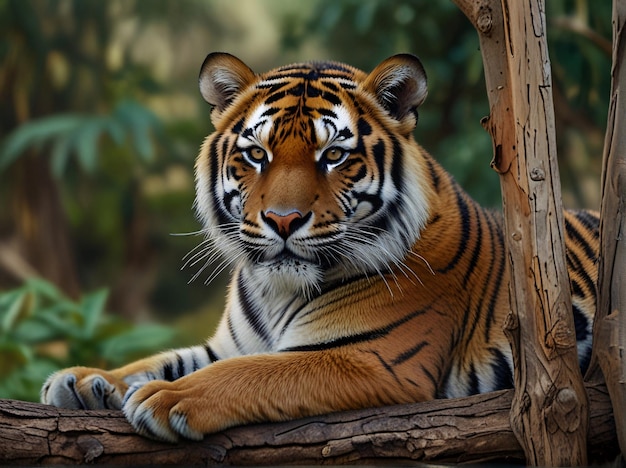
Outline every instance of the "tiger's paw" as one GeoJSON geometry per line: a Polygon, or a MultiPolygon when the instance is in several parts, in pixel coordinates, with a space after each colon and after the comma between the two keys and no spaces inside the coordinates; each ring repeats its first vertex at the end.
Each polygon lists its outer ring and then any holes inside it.
{"type": "Polygon", "coordinates": [[[182,391],[176,391],[175,382],[159,381],[153,381],[145,384],[132,385],[127,392],[123,404],[123,410],[126,417],[138,433],[150,438],[172,442],[177,442],[181,437],[193,440],[201,440],[205,433],[211,432],[207,428],[195,427],[191,423],[189,416],[194,399],[184,398],[182,391]]]}
{"type": "Polygon", "coordinates": [[[44,384],[41,391],[41,399],[42,403],[69,409],[121,409],[123,398],[128,386],[125,382],[102,370],[82,367],[74,367],[59,371],[51,375],[44,384]]]}

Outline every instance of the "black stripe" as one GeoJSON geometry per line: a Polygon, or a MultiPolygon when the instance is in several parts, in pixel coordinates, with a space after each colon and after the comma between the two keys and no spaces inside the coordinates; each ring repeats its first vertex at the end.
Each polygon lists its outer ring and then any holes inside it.
{"type": "Polygon", "coordinates": [[[139,417],[134,419],[134,424],[138,431],[149,437],[153,439],[159,440],[159,438],[155,432],[154,432],[150,426],[150,422],[152,421],[151,415],[145,413],[141,413],[139,417]]]}
{"type": "Polygon", "coordinates": [[[425,310],[418,310],[384,327],[367,332],[345,336],[332,340],[326,342],[292,347],[281,350],[286,352],[295,351],[320,351],[358,343],[370,341],[386,336],[398,327],[419,316],[425,313],[425,310]]]}
{"type": "Polygon", "coordinates": [[[210,362],[215,362],[219,360],[219,358],[215,353],[209,344],[205,344],[204,347],[210,362]]]}
{"type": "Polygon", "coordinates": [[[246,119],[242,118],[231,128],[232,133],[237,134],[239,134],[243,128],[243,125],[246,119]]]}
{"type": "Polygon", "coordinates": [[[392,361],[392,365],[398,365],[412,358],[416,355],[425,347],[430,344],[426,341],[421,341],[411,348],[405,351],[399,355],[392,361]]]}
{"type": "Polygon", "coordinates": [[[243,347],[240,341],[237,336],[237,334],[232,322],[230,314],[227,317],[227,324],[230,336],[231,336],[236,347],[239,352],[243,352],[243,347]]]}
{"type": "Polygon", "coordinates": [[[425,158],[425,160],[429,168],[430,173],[433,183],[434,188],[436,192],[439,192],[440,178],[438,174],[437,173],[434,162],[429,158],[425,158]]]}
{"type": "Polygon", "coordinates": [[[572,296],[577,296],[582,298],[586,297],[579,282],[575,280],[577,279],[572,278],[570,282],[572,296]]]}
{"type": "Polygon", "coordinates": [[[492,365],[492,370],[495,382],[492,391],[510,388],[512,388],[514,384],[512,371],[503,353],[498,348],[490,348],[489,351],[493,354],[492,365]]]}
{"type": "MultiPolygon", "coordinates": [[[[404,192],[404,176],[403,153],[402,147],[396,138],[392,138],[392,144],[393,152],[391,156],[391,164],[390,175],[395,187],[398,192],[404,192]]],[[[382,191],[382,182],[379,186],[379,191],[382,191]]],[[[382,169],[384,172],[384,164],[382,169]]]]}
{"type": "Polygon", "coordinates": [[[262,117],[269,116],[271,116],[279,112],[280,110],[280,108],[275,107],[271,107],[265,111],[262,115],[262,117]]]}
{"type": "Polygon", "coordinates": [[[573,312],[575,328],[576,337],[577,341],[583,341],[587,339],[589,334],[589,323],[587,318],[580,308],[576,305],[573,305],[573,312]]]}
{"type": "Polygon", "coordinates": [[[571,223],[565,218],[565,224],[567,235],[571,238],[576,241],[576,243],[582,247],[585,253],[590,260],[595,261],[597,256],[596,252],[589,244],[584,238],[578,229],[571,223]]]}
{"type": "Polygon", "coordinates": [[[459,209],[461,220],[461,236],[456,254],[446,267],[442,269],[436,270],[440,273],[446,273],[453,269],[464,255],[467,249],[467,245],[470,235],[470,226],[471,226],[469,213],[467,204],[463,198],[463,195],[456,184],[454,186],[456,194],[458,209],[459,209]]]}
{"type": "MultiPolygon", "coordinates": [[[[479,320],[483,315],[484,303],[488,296],[489,287],[492,283],[493,279],[492,278],[494,268],[496,252],[497,247],[493,229],[489,218],[485,212],[476,212],[479,223],[479,236],[477,246],[481,244],[482,238],[482,225],[483,221],[487,225],[491,249],[490,255],[491,255],[490,261],[479,297],[480,297],[478,305],[473,309],[475,313],[469,333],[466,334],[466,342],[469,342],[472,338],[478,324],[479,320]],[[485,218],[480,218],[482,214],[485,218]]],[[[466,284],[469,277],[469,272],[466,276],[465,282],[466,284]]],[[[465,329],[464,325],[461,329],[465,329]]]]}
{"type": "Polygon", "coordinates": [[[214,200],[218,200],[222,199],[224,204],[217,202],[215,205],[215,212],[218,224],[227,224],[232,220],[232,216],[228,210],[226,202],[221,193],[218,193],[219,184],[216,182],[220,179],[219,172],[220,162],[222,158],[220,156],[218,146],[219,142],[217,138],[212,141],[210,147],[210,158],[212,162],[210,164],[210,179],[209,183],[212,188],[213,195],[211,198],[214,200]]]}
{"type": "Polygon", "coordinates": [[[584,226],[587,230],[591,231],[594,236],[598,238],[599,230],[599,217],[590,212],[585,210],[573,212],[575,216],[584,226]]]}
{"type": "Polygon", "coordinates": [[[277,92],[269,96],[265,99],[264,103],[269,105],[284,98],[287,94],[288,90],[283,90],[279,92],[277,92]]]}
{"type": "Polygon", "coordinates": [[[448,367],[445,372],[445,373],[442,377],[442,379],[443,385],[437,387],[438,391],[437,392],[437,398],[448,398],[448,393],[450,386],[450,381],[451,367],[448,367]]]}
{"type": "Polygon", "coordinates": [[[196,356],[196,352],[192,352],[192,367],[191,372],[195,372],[196,370],[200,369],[200,366],[196,356]]]}
{"type": "Polygon", "coordinates": [[[490,332],[495,316],[495,306],[501,290],[506,263],[506,257],[504,253],[504,240],[501,223],[502,218],[490,211],[486,213],[491,219],[490,225],[493,229],[495,236],[493,242],[494,248],[494,258],[498,258],[498,269],[493,281],[494,281],[493,289],[490,296],[485,323],[485,342],[490,342],[490,332]]]}
{"type": "Polygon", "coordinates": [[[334,118],[335,119],[339,118],[338,117],[337,114],[333,111],[329,109],[321,108],[316,108],[317,112],[321,115],[334,118]]]}
{"type": "Polygon", "coordinates": [[[321,85],[330,89],[336,92],[340,90],[340,88],[333,82],[329,80],[323,80],[321,83],[321,85]]]}
{"type": "Polygon", "coordinates": [[[438,213],[436,213],[432,215],[432,216],[427,222],[428,226],[429,226],[428,228],[439,221],[440,221],[441,217],[442,216],[438,213]]]}
{"type": "MultiPolygon", "coordinates": [[[[590,292],[595,295],[596,291],[596,284],[589,275],[587,271],[584,267],[580,259],[573,250],[568,250],[566,257],[567,266],[570,273],[570,278],[573,280],[575,277],[574,273],[577,273],[578,275],[583,281],[590,292]]],[[[585,297],[585,294],[581,294],[580,297],[585,297]]]]}
{"type": "Polygon", "coordinates": [[[368,121],[362,117],[360,117],[357,123],[357,131],[360,137],[367,136],[371,134],[372,132],[372,128],[368,121]]]}
{"type": "Polygon", "coordinates": [[[466,287],[470,277],[476,268],[481,251],[482,245],[482,223],[480,218],[480,214],[476,205],[473,205],[474,213],[474,217],[475,223],[472,223],[477,227],[476,234],[476,242],[472,254],[468,268],[464,274],[463,287],[464,289],[466,287]]]}
{"type": "Polygon", "coordinates": [[[262,321],[259,312],[251,302],[247,293],[243,278],[240,274],[237,284],[239,301],[243,315],[246,320],[253,330],[264,342],[269,343],[271,339],[266,327],[262,321]]]}
{"type": "Polygon", "coordinates": [[[380,363],[387,372],[392,375],[396,382],[400,383],[400,381],[397,376],[392,366],[389,365],[382,357],[378,352],[374,351],[369,351],[376,356],[380,363]]]}
{"type": "Polygon", "coordinates": [[[177,373],[176,377],[177,379],[185,375],[186,375],[185,369],[184,360],[178,353],[176,353],[177,361],[177,373]]]}
{"type": "MultiPolygon", "coordinates": [[[[577,342],[585,342],[589,337],[590,332],[589,327],[589,322],[586,316],[578,306],[573,305],[573,315],[577,342]]],[[[591,346],[587,351],[579,357],[579,363],[581,371],[584,375],[589,365],[591,354],[591,346]]]]}
{"type": "Polygon", "coordinates": [[[420,364],[420,368],[424,374],[432,383],[434,387],[434,388],[438,388],[439,386],[438,382],[434,375],[427,369],[425,368],[423,364],[420,364]]]}
{"type": "Polygon", "coordinates": [[[478,374],[473,363],[472,362],[468,375],[468,381],[469,387],[467,395],[474,395],[480,393],[480,389],[479,385],[478,374]]]}
{"type": "Polygon", "coordinates": [[[381,191],[385,181],[385,160],[386,146],[384,141],[381,139],[372,147],[372,153],[376,164],[378,168],[378,189],[379,193],[375,196],[379,196],[380,191],[381,191]]]}
{"type": "Polygon", "coordinates": [[[342,100],[339,96],[333,93],[326,91],[325,90],[322,94],[322,99],[326,100],[330,102],[334,105],[337,106],[341,105],[343,101],[342,100]]]}
{"type": "Polygon", "coordinates": [[[174,377],[173,367],[171,362],[167,362],[163,367],[162,370],[163,376],[163,380],[168,381],[172,381],[176,380],[175,375],[174,377]]]}

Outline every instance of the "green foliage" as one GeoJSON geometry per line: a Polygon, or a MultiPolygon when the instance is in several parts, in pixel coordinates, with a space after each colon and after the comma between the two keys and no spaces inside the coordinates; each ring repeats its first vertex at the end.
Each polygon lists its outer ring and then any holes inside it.
{"type": "Polygon", "coordinates": [[[55,175],[59,178],[66,169],[70,155],[74,153],[81,168],[92,175],[97,167],[100,139],[107,135],[118,145],[123,145],[126,141],[130,141],[135,151],[143,162],[151,161],[155,152],[152,142],[152,135],[163,136],[161,121],[149,110],[135,101],[127,100],[118,103],[110,115],[58,114],[30,121],[18,127],[8,135],[0,149],[0,171],[6,168],[30,148],[40,149],[44,145],[50,145],[51,166],[55,175]]]}
{"type": "Polygon", "coordinates": [[[107,294],[106,290],[99,290],[85,295],[76,302],[66,297],[53,285],[43,280],[31,279],[19,288],[0,294],[0,398],[9,398],[38,401],[39,390],[47,376],[59,369],[75,365],[80,365],[107,368],[115,367],[172,345],[174,340],[174,332],[168,327],[153,325],[134,326],[115,316],[105,313],[107,294]]]}

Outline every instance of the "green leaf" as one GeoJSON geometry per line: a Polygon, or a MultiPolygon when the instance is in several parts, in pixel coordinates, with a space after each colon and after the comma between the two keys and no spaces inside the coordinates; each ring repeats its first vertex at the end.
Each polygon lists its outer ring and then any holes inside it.
{"type": "Polygon", "coordinates": [[[93,174],[97,166],[98,154],[98,143],[99,139],[106,129],[108,119],[101,117],[92,117],[86,121],[75,133],[76,150],[79,162],[84,170],[89,174],[93,174]]]}
{"type": "Polygon", "coordinates": [[[16,323],[26,308],[29,293],[23,288],[1,294],[0,296],[0,330],[3,334],[13,329],[16,323]]]}
{"type": "Polygon", "coordinates": [[[0,343],[0,378],[4,378],[17,369],[25,365],[32,358],[32,354],[26,346],[15,343],[0,343]]]}
{"type": "Polygon", "coordinates": [[[6,168],[29,149],[40,145],[51,140],[67,134],[80,125],[84,117],[76,114],[65,114],[63,115],[56,115],[31,121],[21,125],[6,137],[0,150],[0,171],[6,168]]]}
{"type": "Polygon", "coordinates": [[[124,129],[120,122],[116,120],[114,116],[108,119],[106,130],[111,137],[114,142],[118,145],[123,145],[125,137],[124,129]]]}
{"type": "Polygon", "coordinates": [[[27,282],[27,286],[29,290],[42,297],[55,302],[62,300],[65,300],[65,298],[61,291],[52,283],[44,280],[32,277],[27,282]]]}
{"type": "Polygon", "coordinates": [[[51,162],[52,172],[56,178],[60,178],[65,170],[72,150],[73,143],[73,139],[71,135],[64,138],[58,138],[53,145],[51,152],[51,162]]]}
{"type": "Polygon", "coordinates": [[[33,318],[19,323],[15,329],[12,338],[17,342],[29,345],[41,344],[46,342],[63,338],[66,336],[65,330],[58,327],[51,327],[50,324],[38,318],[33,318]]]}
{"type": "Polygon", "coordinates": [[[114,113],[114,117],[130,132],[136,150],[142,160],[147,161],[152,160],[154,153],[151,131],[159,132],[161,129],[159,120],[151,111],[137,103],[130,101],[123,101],[118,104],[114,113]]]}
{"type": "Polygon", "coordinates": [[[33,317],[33,321],[37,321],[47,327],[50,331],[51,337],[58,338],[67,338],[81,340],[87,339],[88,337],[85,331],[85,320],[76,304],[64,300],[45,307],[39,308],[33,317]]]}
{"type": "Polygon", "coordinates": [[[165,348],[172,343],[175,333],[171,328],[163,326],[151,324],[147,324],[132,329],[126,332],[118,334],[102,343],[101,353],[102,357],[113,365],[117,365],[129,360],[129,358],[137,358],[165,348]]]}
{"type": "Polygon", "coordinates": [[[93,338],[97,326],[102,316],[108,295],[108,291],[103,289],[93,293],[91,293],[83,297],[80,306],[81,313],[84,318],[84,332],[86,338],[93,338]]]}

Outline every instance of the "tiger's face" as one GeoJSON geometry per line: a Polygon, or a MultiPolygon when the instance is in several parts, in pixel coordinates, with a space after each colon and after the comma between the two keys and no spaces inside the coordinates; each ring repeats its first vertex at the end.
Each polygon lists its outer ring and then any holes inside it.
{"type": "Polygon", "coordinates": [[[218,53],[207,56],[200,75],[200,89],[205,100],[213,106],[211,117],[216,131],[205,140],[196,165],[197,212],[208,233],[227,261],[234,261],[258,282],[255,286],[309,295],[322,289],[325,282],[360,275],[386,274],[394,264],[400,264],[416,240],[428,217],[429,188],[419,184],[425,177],[420,151],[411,134],[416,122],[416,110],[426,96],[426,78],[419,60],[409,54],[390,57],[368,75],[347,65],[326,62],[295,64],[257,75],[238,59],[228,54],[218,53]]]}

